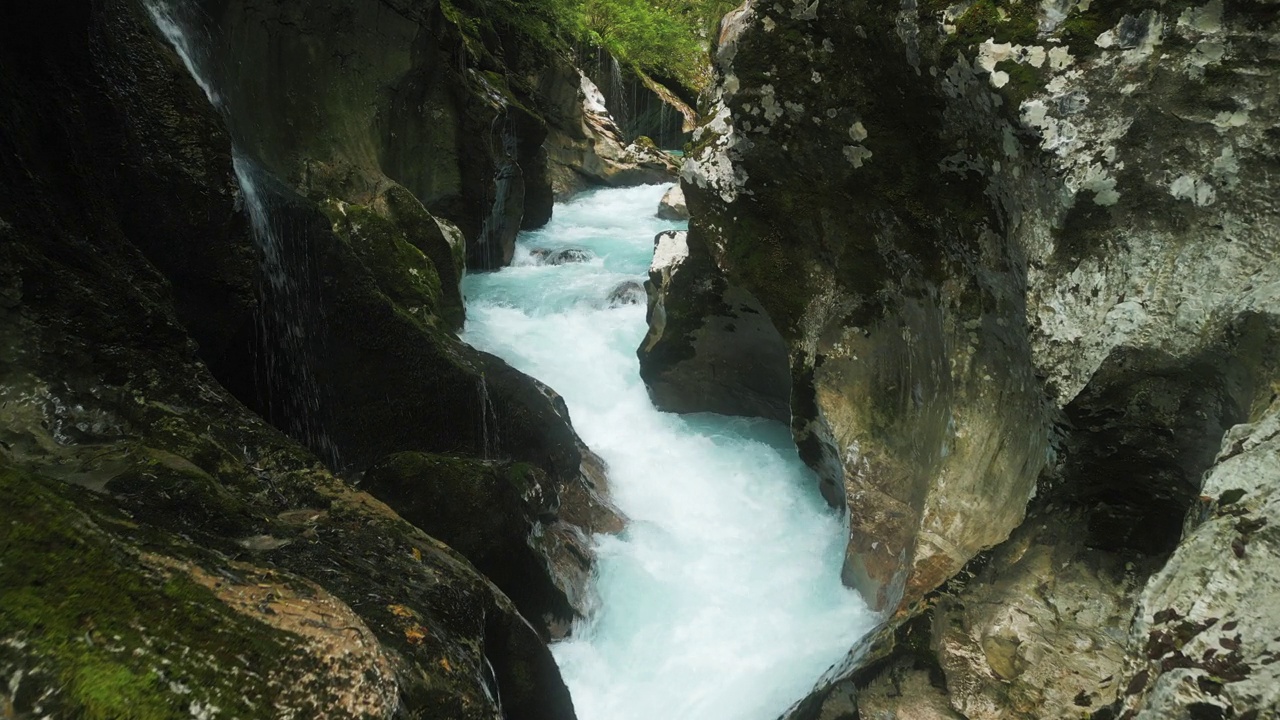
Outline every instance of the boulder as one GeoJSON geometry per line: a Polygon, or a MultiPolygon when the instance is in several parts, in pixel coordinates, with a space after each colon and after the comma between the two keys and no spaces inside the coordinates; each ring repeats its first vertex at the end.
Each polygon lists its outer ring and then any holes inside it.
{"type": "Polygon", "coordinates": [[[656,406],[676,412],[702,412],[765,417],[785,422],[790,419],[790,382],[785,345],[759,302],[749,293],[727,284],[705,255],[687,244],[687,232],[667,231],[656,236],[654,256],[646,283],[648,332],[638,349],[641,375],[656,406]],[[685,312],[685,308],[715,308],[713,315],[685,312]]]}
{"type": "Polygon", "coordinates": [[[664,194],[660,202],[657,214],[659,218],[667,220],[688,220],[690,216],[682,188],[678,183],[664,194]]]}

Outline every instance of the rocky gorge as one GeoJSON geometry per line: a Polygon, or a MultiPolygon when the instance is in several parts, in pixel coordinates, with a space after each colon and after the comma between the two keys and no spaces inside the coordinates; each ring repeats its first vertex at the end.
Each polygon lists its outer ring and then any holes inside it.
{"type": "Polygon", "coordinates": [[[609,492],[609,466],[580,439],[561,393],[458,338],[467,318],[461,278],[512,264],[518,234],[546,225],[555,204],[592,188],[680,182],[655,212],[690,224],[656,237],[638,370],[659,410],[758,417],[785,423],[825,502],[848,523],[840,578],[875,610],[879,624],[790,709],[786,718],[1266,718],[1280,714],[1280,244],[1274,182],[1280,163],[1280,6],[1266,0],[747,1],[721,21],[703,97],[594,52],[570,54],[544,32],[485,0],[71,0],[14,6],[0,29],[0,713],[0,717],[310,717],[575,718],[574,702],[550,648],[595,612],[599,538],[629,531],[609,492]],[[637,133],[647,129],[690,140],[682,162],[637,133]]]}

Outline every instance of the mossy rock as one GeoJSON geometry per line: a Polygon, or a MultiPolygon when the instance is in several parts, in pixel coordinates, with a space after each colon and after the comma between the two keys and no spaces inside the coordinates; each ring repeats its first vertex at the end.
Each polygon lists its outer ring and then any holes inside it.
{"type": "Polygon", "coordinates": [[[543,521],[553,521],[560,500],[544,472],[527,463],[491,462],[405,451],[385,458],[366,473],[360,486],[386,503],[408,521],[457,550],[511,597],[524,616],[546,628],[567,625],[577,616],[564,591],[557,586],[549,557],[538,551],[543,521]]]}
{"type": "Polygon", "coordinates": [[[9,466],[0,465],[0,502],[7,510],[0,528],[0,635],[14,641],[0,646],[0,663],[29,673],[18,685],[12,707],[20,716],[54,711],[90,719],[141,718],[189,718],[193,708],[214,708],[243,717],[275,717],[275,705],[287,694],[300,712],[320,712],[321,701],[306,701],[301,691],[309,684],[305,676],[322,669],[300,652],[301,639],[233,611],[209,589],[146,555],[111,532],[132,524],[117,514],[99,516],[81,509],[70,498],[79,494],[9,466]]]}

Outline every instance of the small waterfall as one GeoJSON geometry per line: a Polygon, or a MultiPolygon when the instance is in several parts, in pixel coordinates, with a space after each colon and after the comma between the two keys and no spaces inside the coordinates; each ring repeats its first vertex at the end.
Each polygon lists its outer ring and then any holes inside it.
{"type": "Polygon", "coordinates": [[[257,329],[262,364],[257,368],[260,392],[265,396],[268,420],[324,457],[332,467],[340,467],[340,454],[324,430],[321,387],[315,375],[316,354],[323,352],[327,343],[326,323],[307,228],[290,225],[285,212],[272,212],[268,195],[260,186],[267,176],[238,151],[233,157],[234,169],[251,224],[253,240],[261,258],[260,300],[257,329]]]}
{"type": "Polygon", "coordinates": [[[618,126],[623,131],[624,141],[632,140],[632,132],[631,113],[626,101],[625,90],[625,84],[620,63],[615,57],[610,56],[610,86],[608,107],[618,126]]]}
{"type": "MultiPolygon", "coordinates": [[[[478,243],[481,255],[480,264],[483,269],[497,269],[506,263],[505,252],[508,238],[518,230],[520,219],[515,217],[515,228],[511,227],[513,218],[508,217],[508,204],[512,202],[523,202],[521,198],[514,197],[517,184],[524,178],[518,163],[519,142],[510,118],[502,115],[503,125],[501,133],[502,162],[496,170],[494,179],[495,193],[489,214],[482,226],[478,243]]],[[[491,130],[491,138],[495,131],[500,118],[496,117],[494,121],[495,128],[491,130]]]]}
{"type": "MultiPolygon", "coordinates": [[[[255,368],[259,397],[268,420],[311,448],[335,468],[340,466],[339,452],[323,429],[321,393],[315,374],[315,353],[324,351],[325,338],[323,314],[306,229],[289,225],[284,213],[274,212],[264,185],[268,176],[240,151],[233,139],[233,167],[260,260],[259,305],[257,312],[257,347],[261,353],[255,368]]],[[[212,105],[230,122],[231,111],[225,97],[218,91],[210,71],[209,39],[201,9],[191,0],[146,0],[145,7],[158,30],[169,42],[212,105]],[[195,40],[197,33],[205,36],[203,45],[195,40]]]]}
{"type": "Polygon", "coordinates": [[[192,16],[199,12],[198,8],[192,3],[177,4],[164,0],[150,0],[144,4],[154,24],[174,49],[192,77],[214,107],[225,113],[224,101],[209,78],[207,68],[208,58],[202,47],[195,44],[188,29],[193,25],[192,16]]]}

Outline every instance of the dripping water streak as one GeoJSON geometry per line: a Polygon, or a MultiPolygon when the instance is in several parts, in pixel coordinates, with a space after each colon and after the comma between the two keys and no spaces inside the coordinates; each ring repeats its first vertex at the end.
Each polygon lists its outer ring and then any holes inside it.
{"type": "MultiPolygon", "coordinates": [[[[321,305],[312,280],[315,274],[305,232],[289,227],[281,227],[282,219],[273,212],[256,176],[260,171],[232,144],[233,166],[243,206],[250,222],[253,240],[259,253],[262,279],[257,317],[257,346],[262,354],[255,372],[268,419],[324,457],[334,468],[341,464],[337,449],[325,433],[321,417],[321,394],[314,372],[314,353],[323,351],[325,337],[321,305]],[[316,329],[314,338],[309,335],[308,328],[316,329]]],[[[210,76],[207,50],[193,38],[202,15],[196,3],[170,0],[150,0],[144,4],[154,24],[172,47],[214,108],[230,121],[231,110],[210,76]]]]}

